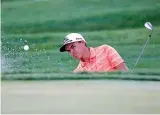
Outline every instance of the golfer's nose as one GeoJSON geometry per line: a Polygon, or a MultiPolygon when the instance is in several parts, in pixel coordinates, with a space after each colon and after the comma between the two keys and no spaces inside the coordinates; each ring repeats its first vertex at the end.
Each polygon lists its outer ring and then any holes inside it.
{"type": "Polygon", "coordinates": [[[73,55],[74,55],[74,51],[72,50],[70,50],[70,54],[73,55]]]}

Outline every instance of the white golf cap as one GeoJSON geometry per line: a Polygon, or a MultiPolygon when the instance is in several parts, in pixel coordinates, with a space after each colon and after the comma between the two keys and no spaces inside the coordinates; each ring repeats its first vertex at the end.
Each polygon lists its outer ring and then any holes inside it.
{"type": "Polygon", "coordinates": [[[66,51],[65,46],[67,44],[79,41],[84,41],[86,43],[85,39],[84,38],[81,34],[77,33],[71,33],[67,35],[64,40],[63,44],[60,49],[60,52],[62,52],[66,51]]]}

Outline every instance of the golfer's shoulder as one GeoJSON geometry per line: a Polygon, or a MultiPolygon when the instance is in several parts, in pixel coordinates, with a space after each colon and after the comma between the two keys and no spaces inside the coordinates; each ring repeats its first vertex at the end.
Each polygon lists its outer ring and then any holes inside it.
{"type": "Polygon", "coordinates": [[[112,49],[113,47],[109,45],[105,44],[102,45],[97,47],[95,47],[96,52],[97,51],[106,51],[112,49]]]}

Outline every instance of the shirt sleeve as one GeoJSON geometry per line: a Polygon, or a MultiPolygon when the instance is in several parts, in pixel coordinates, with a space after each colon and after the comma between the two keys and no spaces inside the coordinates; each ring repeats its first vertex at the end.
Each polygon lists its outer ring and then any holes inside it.
{"type": "Polygon", "coordinates": [[[124,61],[117,51],[112,47],[110,46],[108,50],[108,58],[112,68],[113,68],[120,64],[121,63],[125,62],[124,61]]]}

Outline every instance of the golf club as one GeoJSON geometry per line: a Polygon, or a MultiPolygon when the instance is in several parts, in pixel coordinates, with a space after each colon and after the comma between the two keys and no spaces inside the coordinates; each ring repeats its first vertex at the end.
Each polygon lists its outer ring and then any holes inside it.
{"type": "Polygon", "coordinates": [[[151,30],[151,31],[150,35],[149,35],[147,40],[144,45],[138,58],[136,61],[135,66],[134,64],[134,68],[138,63],[143,53],[146,46],[149,41],[150,37],[151,38],[153,31],[153,27],[151,23],[150,22],[146,22],[144,25],[147,29],[151,30]]]}

